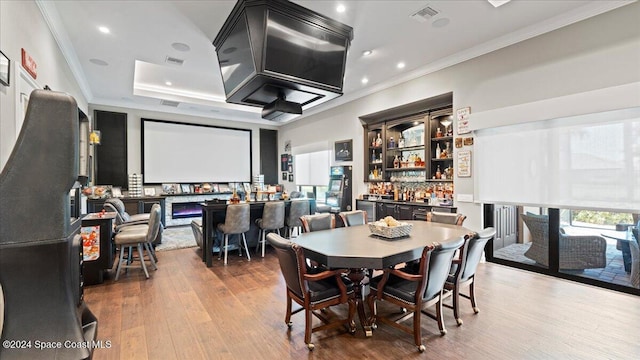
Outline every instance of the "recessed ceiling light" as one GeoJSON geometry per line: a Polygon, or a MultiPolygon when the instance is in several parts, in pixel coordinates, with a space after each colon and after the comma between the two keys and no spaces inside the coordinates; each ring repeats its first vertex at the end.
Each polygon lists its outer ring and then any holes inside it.
{"type": "Polygon", "coordinates": [[[488,0],[488,2],[496,8],[507,3],[511,1],[512,0],[488,0]]]}
{"type": "Polygon", "coordinates": [[[101,32],[105,34],[109,34],[110,33],[110,29],[104,26],[100,26],[99,25],[98,30],[101,32]]]}
{"type": "Polygon", "coordinates": [[[372,54],[372,50],[367,50],[363,51],[363,56],[368,56],[372,54]]]}
{"type": "Polygon", "coordinates": [[[167,81],[164,83],[168,86],[171,86],[172,84],[172,82],[168,81],[167,81]]]}
{"type": "Polygon", "coordinates": [[[404,62],[400,62],[397,64],[397,68],[399,69],[403,69],[405,67],[405,63],[404,62]]]}
{"type": "Polygon", "coordinates": [[[339,4],[336,9],[337,12],[340,13],[344,13],[346,11],[346,7],[342,4],[339,4]]]}
{"type": "Polygon", "coordinates": [[[190,46],[184,43],[176,42],[174,43],[171,44],[171,45],[174,49],[179,51],[186,52],[190,50],[190,46]]]}
{"type": "Polygon", "coordinates": [[[367,84],[369,81],[367,77],[363,77],[361,81],[363,85],[364,84],[367,84]]]}
{"type": "Polygon", "coordinates": [[[444,17],[436,19],[432,23],[432,27],[437,28],[441,28],[446,26],[450,23],[450,19],[445,17],[444,17]]]}
{"type": "Polygon", "coordinates": [[[88,61],[96,65],[102,66],[106,66],[109,64],[105,61],[100,59],[93,58],[88,61]]]}

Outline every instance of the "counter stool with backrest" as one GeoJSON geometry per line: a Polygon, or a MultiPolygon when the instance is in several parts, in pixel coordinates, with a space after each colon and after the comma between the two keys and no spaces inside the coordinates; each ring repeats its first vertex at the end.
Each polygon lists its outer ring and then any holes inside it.
{"type": "Polygon", "coordinates": [[[280,229],[284,227],[285,213],[285,203],[280,201],[281,202],[268,202],[264,204],[262,217],[256,220],[257,225],[260,230],[259,239],[258,243],[256,247],[256,252],[261,245],[262,247],[262,256],[264,258],[266,242],[266,233],[269,231],[276,231],[280,236],[280,229]]]}
{"type": "Polygon", "coordinates": [[[161,226],[161,210],[159,204],[154,204],[151,209],[150,216],[148,224],[134,225],[123,228],[114,235],[114,242],[119,248],[120,253],[115,280],[117,281],[119,277],[121,269],[133,267],[129,264],[136,259],[141,262],[140,266],[143,270],[147,279],[150,277],[145,264],[145,252],[148,252],[148,259],[151,263],[154,269],[158,270],[156,264],[154,257],[152,243],[157,236],[161,226]],[[132,258],[132,250],[135,245],[139,253],[137,258],[132,258]],[[124,255],[125,249],[128,249],[128,259],[124,259],[124,255]]]}
{"type": "Polygon", "coordinates": [[[241,255],[243,244],[245,249],[248,261],[250,257],[246,241],[245,233],[249,231],[250,227],[250,204],[234,204],[227,206],[225,218],[225,222],[218,225],[218,229],[223,233],[224,239],[224,244],[222,245],[219,257],[224,249],[224,265],[227,265],[229,242],[229,235],[241,235],[242,243],[238,240],[238,245],[241,255]]]}
{"type": "Polygon", "coordinates": [[[289,214],[286,218],[285,223],[287,227],[287,237],[290,238],[292,237],[294,229],[298,229],[299,230],[302,225],[300,218],[301,216],[310,214],[310,206],[308,200],[291,200],[289,214]]]}
{"type": "MultiPolygon", "coordinates": [[[[107,212],[116,212],[115,225],[116,225],[115,230],[116,232],[125,227],[133,225],[145,225],[149,223],[150,213],[146,213],[130,215],[126,210],[125,206],[122,200],[118,198],[109,198],[105,200],[103,207],[107,212]]],[[[152,244],[160,244],[162,240],[163,225],[161,225],[158,233],[152,244]]]]}
{"type": "Polygon", "coordinates": [[[191,221],[190,225],[196,242],[199,248],[203,248],[203,240],[202,221],[199,219],[195,219],[191,221]]]}
{"type": "Polygon", "coordinates": [[[489,227],[477,233],[473,233],[468,235],[456,258],[452,261],[451,270],[444,287],[447,292],[446,296],[452,295],[452,306],[444,305],[453,309],[455,319],[458,325],[462,325],[463,322],[459,315],[459,298],[463,297],[470,300],[474,313],[479,313],[475,297],[475,276],[477,268],[482,256],[485,246],[489,240],[495,236],[496,231],[493,227],[489,227]],[[460,293],[460,287],[469,286],[469,295],[460,293]]]}

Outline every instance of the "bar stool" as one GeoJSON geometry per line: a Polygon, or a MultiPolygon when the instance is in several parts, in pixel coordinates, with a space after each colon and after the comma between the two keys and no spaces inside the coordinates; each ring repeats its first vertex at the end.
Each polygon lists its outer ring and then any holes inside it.
{"type": "Polygon", "coordinates": [[[256,223],[260,230],[260,235],[256,250],[262,245],[262,256],[264,258],[266,242],[266,234],[268,230],[277,231],[278,235],[280,235],[279,229],[284,227],[285,213],[285,206],[284,202],[266,202],[263,209],[262,218],[256,219],[256,223]]]}
{"type": "Polygon", "coordinates": [[[146,267],[144,255],[145,249],[148,253],[148,258],[156,271],[157,268],[152,249],[152,243],[157,236],[161,225],[161,212],[160,205],[154,204],[151,209],[149,221],[148,225],[133,225],[123,228],[115,234],[114,242],[120,249],[120,253],[115,280],[117,281],[119,277],[121,269],[134,267],[128,264],[134,260],[139,260],[141,264],[140,266],[143,270],[147,279],[150,277],[146,267]],[[138,251],[138,258],[131,258],[133,245],[136,246],[138,251]],[[125,248],[129,248],[129,259],[124,259],[124,254],[125,248]]]}
{"type": "MultiPolygon", "coordinates": [[[[224,250],[224,265],[227,265],[228,251],[229,243],[228,245],[229,235],[240,234],[242,237],[242,242],[245,248],[247,258],[250,262],[250,257],[246,241],[245,233],[250,229],[250,204],[235,204],[233,205],[228,205],[226,210],[225,221],[224,223],[218,224],[217,228],[224,234],[224,244],[221,249],[219,257],[220,258],[223,248],[224,250]]],[[[239,242],[240,255],[242,252],[242,244],[239,242]]]]}
{"type": "Polygon", "coordinates": [[[292,200],[290,205],[290,209],[288,217],[286,219],[285,224],[287,227],[288,234],[288,238],[292,237],[294,229],[298,229],[298,234],[300,233],[300,229],[302,225],[300,218],[301,216],[310,214],[310,208],[308,200],[292,200]]]}

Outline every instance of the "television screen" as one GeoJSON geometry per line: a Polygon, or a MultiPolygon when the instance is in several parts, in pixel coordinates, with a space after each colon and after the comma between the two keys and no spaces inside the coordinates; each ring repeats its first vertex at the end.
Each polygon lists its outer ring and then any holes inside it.
{"type": "Polygon", "coordinates": [[[332,192],[339,192],[341,189],[342,180],[331,180],[330,183],[329,190],[332,192]]]}
{"type": "Polygon", "coordinates": [[[265,60],[265,70],[304,79],[342,89],[345,58],[348,39],[318,26],[313,25],[275,11],[269,11],[267,20],[265,60]]]}

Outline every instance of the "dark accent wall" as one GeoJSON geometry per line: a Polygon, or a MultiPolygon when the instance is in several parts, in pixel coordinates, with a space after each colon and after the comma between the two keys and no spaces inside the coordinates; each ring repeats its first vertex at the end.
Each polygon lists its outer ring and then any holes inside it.
{"type": "Polygon", "coordinates": [[[279,160],[277,148],[278,144],[278,134],[277,130],[260,129],[260,173],[264,175],[265,184],[279,184],[278,168],[279,160]]]}
{"type": "Polygon", "coordinates": [[[95,129],[101,132],[101,145],[94,145],[94,151],[96,159],[96,174],[94,184],[119,186],[124,189],[128,189],[127,140],[127,114],[96,110],[94,114],[95,124],[95,129]]]}

